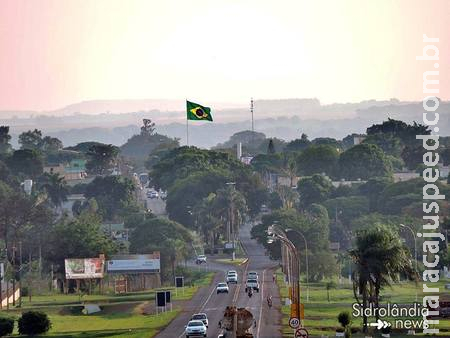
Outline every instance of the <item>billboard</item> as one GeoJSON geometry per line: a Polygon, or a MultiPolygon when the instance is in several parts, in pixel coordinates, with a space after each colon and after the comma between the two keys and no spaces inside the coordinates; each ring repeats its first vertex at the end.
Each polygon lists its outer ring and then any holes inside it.
{"type": "Polygon", "coordinates": [[[160,273],[160,256],[159,252],[155,252],[157,253],[142,255],[129,255],[115,256],[107,262],[107,271],[110,273],[160,273]]]}
{"type": "Polygon", "coordinates": [[[104,264],[105,262],[103,258],[86,258],[84,259],[65,259],[65,267],[66,279],[80,279],[99,278],[103,278],[104,274],[104,264]]]}

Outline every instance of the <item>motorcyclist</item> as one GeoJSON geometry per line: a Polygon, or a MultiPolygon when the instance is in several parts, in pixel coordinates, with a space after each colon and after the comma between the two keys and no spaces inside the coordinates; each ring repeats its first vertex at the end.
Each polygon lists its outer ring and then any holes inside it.
{"type": "Polygon", "coordinates": [[[248,289],[248,297],[252,297],[253,291],[251,287],[249,288],[248,289]]]}
{"type": "Polygon", "coordinates": [[[273,296],[269,295],[267,297],[267,303],[269,308],[273,307],[272,306],[272,297],[273,296]]]}

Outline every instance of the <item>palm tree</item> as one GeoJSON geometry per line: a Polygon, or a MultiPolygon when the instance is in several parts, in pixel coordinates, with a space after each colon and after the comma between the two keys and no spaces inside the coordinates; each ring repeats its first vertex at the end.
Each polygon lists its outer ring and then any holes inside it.
{"type": "Polygon", "coordinates": [[[281,185],[276,188],[276,190],[282,202],[284,210],[285,209],[290,209],[294,208],[295,202],[299,200],[299,195],[297,191],[292,189],[292,188],[282,185],[281,185]]]}
{"type": "Polygon", "coordinates": [[[397,282],[400,274],[404,274],[410,278],[414,276],[411,257],[409,251],[402,243],[397,233],[382,225],[377,225],[375,227],[359,231],[356,238],[355,248],[348,252],[355,265],[355,270],[353,273],[353,287],[355,300],[359,303],[363,310],[363,331],[367,333],[367,317],[364,312],[371,301],[378,310],[379,304],[380,290],[386,286],[390,286],[392,282],[397,282]]]}
{"type": "Polygon", "coordinates": [[[62,204],[65,200],[66,202],[69,191],[68,187],[64,179],[57,174],[44,173],[40,179],[39,185],[40,189],[44,191],[52,204],[58,209],[62,204]]]}
{"type": "Polygon", "coordinates": [[[286,155],[284,162],[283,168],[281,170],[282,173],[288,177],[289,177],[290,181],[290,187],[294,187],[294,182],[297,177],[297,174],[298,170],[296,160],[292,156],[286,155]]]}
{"type": "Polygon", "coordinates": [[[215,244],[216,232],[220,228],[221,224],[220,219],[216,217],[214,207],[214,201],[216,197],[216,194],[212,193],[210,195],[203,199],[200,203],[195,206],[193,211],[196,218],[197,229],[203,236],[206,244],[208,245],[213,249],[215,244]]]}
{"type": "Polygon", "coordinates": [[[240,192],[233,188],[228,188],[224,189],[219,189],[214,200],[213,207],[215,216],[222,220],[223,232],[225,234],[227,233],[226,229],[228,224],[231,224],[230,230],[231,234],[237,234],[239,228],[242,223],[247,212],[247,206],[245,198],[240,192]]]}

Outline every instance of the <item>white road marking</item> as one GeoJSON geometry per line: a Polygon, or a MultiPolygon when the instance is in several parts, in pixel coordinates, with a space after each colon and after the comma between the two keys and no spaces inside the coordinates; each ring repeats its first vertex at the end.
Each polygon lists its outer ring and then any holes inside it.
{"type": "MultiPolygon", "coordinates": [[[[202,312],[203,308],[204,308],[212,296],[215,291],[215,286],[213,286],[211,292],[204,303],[203,303],[198,312],[202,312]]],[[[183,331],[179,336],[178,338],[182,338],[180,337],[184,336],[185,333],[184,329],[183,331]]]]}
{"type": "Polygon", "coordinates": [[[264,306],[263,300],[264,288],[264,277],[266,270],[265,268],[263,271],[262,277],[261,294],[261,301],[259,318],[258,322],[256,338],[259,338],[261,322],[262,320],[262,313],[264,306]]]}

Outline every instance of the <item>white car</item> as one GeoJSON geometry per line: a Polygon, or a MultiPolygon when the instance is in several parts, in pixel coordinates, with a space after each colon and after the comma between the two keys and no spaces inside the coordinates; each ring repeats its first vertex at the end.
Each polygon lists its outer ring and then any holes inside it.
{"type": "Polygon", "coordinates": [[[222,293],[227,293],[228,295],[229,291],[229,288],[227,284],[228,283],[218,283],[216,288],[217,294],[222,293]]]}
{"type": "Polygon", "coordinates": [[[198,314],[194,314],[191,318],[191,320],[201,320],[208,329],[208,324],[209,324],[207,316],[205,313],[196,313],[198,314]]]}
{"type": "Polygon", "coordinates": [[[258,293],[260,288],[258,280],[254,279],[248,279],[246,283],[246,286],[245,291],[248,292],[248,289],[256,290],[258,293]]]}
{"type": "Polygon", "coordinates": [[[196,259],[196,264],[206,263],[207,259],[205,255],[198,255],[196,259]]]}
{"type": "Polygon", "coordinates": [[[259,279],[258,277],[258,273],[255,271],[250,271],[249,273],[248,271],[247,278],[250,279],[254,279],[258,280],[259,279]]]}
{"type": "Polygon", "coordinates": [[[227,283],[236,283],[236,284],[238,283],[238,279],[237,272],[235,271],[230,271],[227,273],[227,277],[226,279],[227,283]]]}
{"type": "Polygon", "coordinates": [[[147,197],[151,199],[158,198],[159,196],[158,192],[153,190],[154,191],[148,191],[147,193],[147,197]]]}
{"type": "Polygon", "coordinates": [[[207,337],[207,328],[201,320],[190,320],[185,328],[185,332],[186,338],[197,336],[200,336],[207,337]]]}

